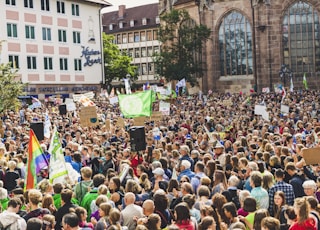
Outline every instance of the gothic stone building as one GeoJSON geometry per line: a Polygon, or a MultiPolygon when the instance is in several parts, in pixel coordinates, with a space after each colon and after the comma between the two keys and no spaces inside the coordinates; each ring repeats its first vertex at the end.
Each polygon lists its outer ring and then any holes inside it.
{"type": "Polygon", "coordinates": [[[187,10],[193,19],[198,23],[207,25],[212,31],[211,38],[207,41],[203,56],[204,64],[206,71],[200,82],[204,92],[211,89],[223,92],[246,92],[255,87],[259,93],[268,86],[272,91],[275,84],[282,84],[289,89],[291,76],[295,91],[303,88],[303,76],[306,76],[309,88],[319,88],[320,70],[320,29],[319,25],[320,9],[320,0],[314,0],[188,0],[160,0],[159,5],[160,15],[173,8],[187,10]]]}

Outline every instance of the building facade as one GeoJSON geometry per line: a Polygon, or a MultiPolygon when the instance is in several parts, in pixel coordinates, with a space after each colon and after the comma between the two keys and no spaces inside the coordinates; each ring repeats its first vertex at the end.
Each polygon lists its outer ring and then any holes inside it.
{"type": "Polygon", "coordinates": [[[211,89],[222,92],[247,92],[254,87],[259,92],[268,87],[272,91],[275,84],[281,84],[288,88],[292,79],[294,90],[304,89],[303,78],[305,74],[309,88],[320,89],[320,83],[320,29],[319,25],[320,1],[315,0],[199,0],[160,0],[159,5],[160,15],[173,8],[187,10],[193,19],[197,22],[208,26],[212,32],[211,37],[207,42],[203,54],[204,66],[206,70],[205,75],[199,82],[205,92],[211,89]]]}
{"type": "Polygon", "coordinates": [[[160,43],[157,38],[160,22],[158,14],[158,3],[154,4],[150,4],[126,9],[125,5],[118,6],[120,10],[103,14],[103,30],[106,34],[113,35],[115,39],[114,42],[118,46],[121,51],[126,53],[133,58],[132,64],[137,65],[138,79],[135,83],[140,84],[148,82],[150,83],[154,83],[158,82],[154,68],[153,58],[152,57],[154,53],[158,53],[160,49],[160,43]]]}
{"type": "Polygon", "coordinates": [[[74,93],[78,93],[90,91],[98,91],[103,75],[103,58],[101,52],[102,48],[101,35],[101,15],[100,10],[110,4],[103,0],[83,0],[79,1],[59,0],[55,1],[49,0],[6,0],[0,2],[0,13],[4,19],[0,21],[0,28],[4,28],[0,31],[0,63],[12,62],[12,67],[17,69],[19,78],[25,83],[29,83],[26,89],[27,94],[37,96],[41,99],[53,95],[60,95],[67,97],[74,93]]]}

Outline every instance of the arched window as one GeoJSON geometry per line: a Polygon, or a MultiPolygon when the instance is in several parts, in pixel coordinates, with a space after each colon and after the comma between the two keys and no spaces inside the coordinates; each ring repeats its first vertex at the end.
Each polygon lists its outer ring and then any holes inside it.
{"type": "Polygon", "coordinates": [[[320,71],[320,64],[319,27],[319,18],[317,13],[313,7],[309,4],[302,1],[298,1],[290,7],[288,9],[285,13],[283,20],[283,50],[284,64],[288,65],[291,69],[293,73],[316,72],[320,71]]]}
{"type": "Polygon", "coordinates": [[[253,68],[252,45],[252,36],[251,27],[249,22],[245,16],[240,13],[236,11],[232,11],[223,19],[219,29],[220,60],[220,64],[221,76],[240,75],[246,75],[253,74],[253,68]]]}

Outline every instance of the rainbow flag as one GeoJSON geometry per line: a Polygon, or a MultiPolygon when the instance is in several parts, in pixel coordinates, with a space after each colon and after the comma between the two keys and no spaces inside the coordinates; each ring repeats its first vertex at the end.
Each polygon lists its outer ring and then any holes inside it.
{"type": "Polygon", "coordinates": [[[30,129],[29,134],[29,138],[28,153],[27,166],[26,177],[25,190],[32,189],[36,187],[37,181],[37,175],[44,167],[48,167],[48,162],[39,143],[37,138],[32,129],[30,129]]]}

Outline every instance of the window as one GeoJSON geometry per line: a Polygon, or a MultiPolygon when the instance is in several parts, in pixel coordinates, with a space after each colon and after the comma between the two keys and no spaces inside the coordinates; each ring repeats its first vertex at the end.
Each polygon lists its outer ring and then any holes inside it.
{"type": "Polygon", "coordinates": [[[134,42],[139,42],[140,41],[140,37],[139,32],[135,32],[134,35],[134,42]]]}
{"type": "Polygon", "coordinates": [[[157,30],[153,30],[153,40],[157,40],[158,35],[158,31],[157,30]]]}
{"type": "Polygon", "coordinates": [[[24,7],[29,8],[33,8],[33,0],[24,0],[24,7]]]}
{"type": "Polygon", "coordinates": [[[135,58],[139,58],[140,56],[140,48],[135,48],[135,58]]]}
{"type": "Polygon", "coordinates": [[[60,30],[59,28],[58,33],[58,41],[61,42],[67,42],[66,30],[60,30]]]}
{"type": "Polygon", "coordinates": [[[19,57],[16,55],[9,55],[9,62],[11,63],[11,67],[15,69],[19,68],[19,57]]]}
{"type": "Polygon", "coordinates": [[[153,74],[154,72],[154,64],[152,63],[148,63],[148,74],[153,74]]]}
{"type": "Polygon", "coordinates": [[[160,24],[160,17],[158,15],[156,18],[156,24],[160,24]]]}
{"type": "Polygon", "coordinates": [[[130,27],[134,27],[135,21],[134,20],[130,20],[130,27]]]}
{"type": "Polygon", "coordinates": [[[142,75],[146,75],[147,73],[147,65],[148,64],[144,63],[141,65],[142,67],[141,71],[142,69],[142,75]]]}
{"type": "Polygon", "coordinates": [[[142,25],[147,25],[147,20],[148,19],[144,18],[142,20],[142,25]]]}
{"type": "Polygon", "coordinates": [[[77,71],[82,71],[82,60],[80,59],[74,59],[74,70],[77,71]]]}
{"type": "Polygon", "coordinates": [[[53,70],[53,66],[52,61],[53,60],[52,57],[44,57],[44,69],[47,70],[53,70]]]}
{"type": "Polygon", "coordinates": [[[152,41],[152,32],[153,31],[149,30],[147,32],[147,41],[152,41]]]}
{"type": "Polygon", "coordinates": [[[116,44],[122,44],[121,35],[122,34],[117,34],[116,38],[117,36],[116,40],[116,44]]]}
{"type": "Polygon", "coordinates": [[[79,10],[79,5],[77,4],[73,4],[71,5],[72,11],[72,15],[75,16],[79,16],[80,15],[79,10]]]}
{"type": "Polygon", "coordinates": [[[133,57],[134,57],[134,53],[133,48],[130,48],[128,51],[128,56],[133,57]]]}
{"type": "Polygon", "coordinates": [[[127,34],[122,34],[122,42],[123,44],[127,43],[127,34]]]}
{"type": "Polygon", "coordinates": [[[123,22],[119,22],[119,28],[123,28],[123,22]]]}
{"type": "Polygon", "coordinates": [[[146,32],[145,31],[141,31],[140,35],[141,41],[146,41],[146,32]]]}
{"type": "Polygon", "coordinates": [[[299,1],[294,4],[286,11],[283,19],[282,32],[283,40],[283,56],[284,62],[291,70],[291,71],[302,75],[307,72],[320,72],[320,49],[319,38],[320,40],[319,16],[316,11],[311,5],[303,1],[299,1]]]}
{"type": "Polygon", "coordinates": [[[153,55],[153,51],[152,46],[148,47],[147,48],[147,55],[148,57],[152,57],[153,55]]]}
{"type": "Polygon", "coordinates": [[[134,42],[134,38],[133,33],[129,33],[128,35],[129,39],[129,43],[133,43],[134,42]]]}
{"type": "Polygon", "coordinates": [[[33,69],[33,70],[37,69],[36,57],[34,56],[27,56],[27,68],[29,69],[33,69]]]}
{"type": "Polygon", "coordinates": [[[223,20],[220,26],[219,31],[220,65],[221,76],[240,75],[248,75],[253,73],[252,40],[251,26],[249,22],[244,15],[236,11],[231,11],[223,20]]]}
{"type": "Polygon", "coordinates": [[[17,26],[16,24],[8,23],[7,24],[7,36],[10,37],[15,37],[16,39],[17,35],[17,26]]]}
{"type": "Polygon", "coordinates": [[[62,58],[58,59],[60,60],[60,70],[66,70],[64,71],[68,70],[68,59],[66,58],[62,58]]]}
{"type": "Polygon", "coordinates": [[[25,28],[26,38],[29,39],[35,39],[35,35],[34,26],[32,26],[26,25],[25,28]]]}
{"type": "Polygon", "coordinates": [[[46,11],[50,11],[49,0],[41,0],[41,10],[46,11]]]}
{"type": "Polygon", "coordinates": [[[57,1],[57,13],[65,14],[65,3],[62,1],[57,1]]]}
{"type": "Polygon", "coordinates": [[[43,40],[50,41],[51,41],[51,29],[49,28],[42,28],[42,36],[43,40]]]}
{"type": "Polygon", "coordinates": [[[141,47],[141,57],[146,57],[146,47],[141,47]]]}
{"type": "Polygon", "coordinates": [[[9,5],[15,6],[16,5],[16,1],[14,0],[6,0],[6,4],[9,5]]]}
{"type": "Polygon", "coordinates": [[[109,26],[109,30],[113,30],[113,24],[110,24],[109,26]]]}
{"type": "Polygon", "coordinates": [[[76,44],[80,44],[81,43],[81,39],[80,32],[74,31],[73,34],[73,43],[76,44]]]}

